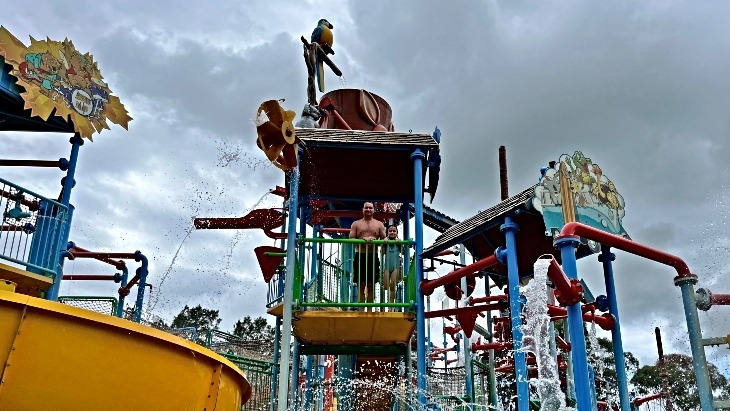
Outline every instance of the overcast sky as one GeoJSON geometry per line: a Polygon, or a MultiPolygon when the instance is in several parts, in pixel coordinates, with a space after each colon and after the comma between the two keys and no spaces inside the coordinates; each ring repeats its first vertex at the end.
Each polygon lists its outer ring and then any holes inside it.
{"type": "MultiPolygon", "coordinates": [[[[14,1],[0,0],[0,10],[6,10],[0,23],[25,43],[34,38],[72,39],[78,50],[92,53],[108,83],[134,118],[127,131],[116,125],[82,146],[72,202],[76,207],[71,239],[87,249],[117,251],[141,250],[151,258],[149,281],[154,285],[155,312],[169,321],[186,303],[220,309],[226,331],[243,315],[265,315],[266,288],[252,254],[254,247],[273,243],[259,232],[193,231],[183,244],[193,216],[242,216],[284,177],[255,146],[256,131],[251,121],[261,101],[286,98],[285,107],[299,113],[306,99],[306,73],[299,36],[309,37],[319,18],[326,18],[334,24],[334,60],[344,74],[342,81],[327,72],[327,88],[365,88],[391,103],[396,131],[432,132],[436,125],[443,131],[441,182],[433,207],[460,221],[499,202],[497,146],[507,146],[511,194],[537,183],[540,167],[578,149],[600,166],[626,200],[624,226],[634,240],[680,255],[699,276],[699,286],[730,293],[730,211],[730,3],[681,1],[541,2],[505,1],[293,2],[289,1],[201,2],[137,1],[36,1],[20,10],[14,1]]],[[[667,352],[689,352],[679,289],[672,284],[672,270],[617,251],[615,267],[625,348],[637,354],[643,364],[656,361],[653,326],[663,327],[667,352]]],[[[69,156],[68,135],[1,133],[1,157],[51,159],[69,156]]],[[[1,176],[54,198],[59,193],[60,170],[5,170],[1,176]]],[[[730,334],[730,307],[720,307],[700,316],[706,338],[730,334]]],[[[591,256],[578,266],[596,295],[605,293],[599,263],[591,256]]],[[[61,295],[114,294],[113,285],[65,282],[61,295]]],[[[111,273],[109,266],[79,261],[66,264],[66,273],[111,273]]],[[[280,206],[279,197],[265,196],[260,206],[280,206]]],[[[728,358],[727,347],[707,351],[728,358]]],[[[437,235],[426,230],[427,246],[437,235]]]]}

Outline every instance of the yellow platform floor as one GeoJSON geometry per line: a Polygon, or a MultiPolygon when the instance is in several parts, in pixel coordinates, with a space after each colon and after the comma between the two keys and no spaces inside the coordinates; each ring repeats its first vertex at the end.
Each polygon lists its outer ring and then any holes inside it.
{"type": "Polygon", "coordinates": [[[322,311],[302,311],[293,313],[293,323],[294,333],[301,341],[314,345],[400,345],[407,344],[415,328],[415,315],[411,313],[385,312],[322,311]]]}
{"type": "Polygon", "coordinates": [[[156,410],[240,411],[242,404],[251,396],[251,388],[242,371],[224,358],[206,348],[167,333],[129,321],[62,304],[5,291],[0,292],[0,410],[26,411],[47,410],[65,411],[132,410],[156,410]]]}
{"type": "Polygon", "coordinates": [[[0,263],[0,279],[12,281],[16,284],[16,293],[40,297],[41,295],[41,291],[45,291],[49,289],[53,283],[53,279],[42,275],[32,273],[19,268],[0,263]]]}

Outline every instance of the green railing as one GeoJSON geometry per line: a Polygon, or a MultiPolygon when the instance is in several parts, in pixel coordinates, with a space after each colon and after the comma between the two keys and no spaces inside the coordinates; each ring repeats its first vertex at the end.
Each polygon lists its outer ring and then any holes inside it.
{"type": "Polygon", "coordinates": [[[116,312],[118,301],[116,298],[112,297],[82,296],[60,296],[57,302],[64,304],[97,312],[103,314],[107,314],[112,316],[116,316],[116,312]]]}
{"type": "Polygon", "coordinates": [[[275,370],[276,364],[270,362],[251,359],[227,354],[223,354],[223,356],[240,368],[251,386],[252,392],[251,396],[242,409],[244,411],[270,411],[272,396],[271,395],[272,379],[275,370]]]}
{"type": "Polygon", "coordinates": [[[412,310],[415,299],[415,267],[411,262],[407,275],[403,275],[406,268],[404,253],[405,249],[414,243],[409,240],[389,241],[377,240],[369,241],[354,239],[303,238],[299,240],[300,247],[295,267],[293,302],[296,309],[359,309],[381,311],[393,311],[412,310]],[[389,246],[400,254],[400,258],[393,257],[388,261],[387,253],[383,255],[383,249],[389,246]]]}

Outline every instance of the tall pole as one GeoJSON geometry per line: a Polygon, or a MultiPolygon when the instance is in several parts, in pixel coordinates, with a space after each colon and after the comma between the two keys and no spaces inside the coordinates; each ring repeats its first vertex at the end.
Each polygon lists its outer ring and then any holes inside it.
{"type": "Polygon", "coordinates": [[[512,221],[511,217],[506,217],[500,229],[505,234],[506,240],[507,267],[508,269],[508,290],[510,309],[510,315],[513,343],[513,352],[516,384],[517,388],[517,399],[518,411],[528,411],[529,401],[529,391],[525,352],[521,350],[523,337],[522,330],[521,299],[519,287],[519,278],[516,243],[516,233],[519,229],[518,225],[512,221]]]}
{"type": "MultiPolygon", "coordinates": [[[[584,335],[582,314],[580,302],[567,307],[569,332],[571,347],[571,355],[576,395],[577,407],[577,411],[592,411],[591,396],[585,338],[584,335]]],[[[555,240],[555,245],[560,248],[563,270],[568,277],[574,279],[578,279],[575,252],[576,247],[580,244],[577,237],[566,237],[555,240]]]]}
{"type": "MultiPolygon", "coordinates": [[[[420,285],[423,281],[423,264],[421,255],[423,251],[423,177],[422,172],[423,162],[425,155],[420,149],[416,149],[411,155],[414,165],[415,223],[415,255],[414,264],[416,264],[416,284],[420,285]]],[[[426,356],[425,323],[424,298],[419,285],[416,289],[416,302],[417,306],[416,315],[417,362],[417,375],[419,404],[424,408],[427,402],[425,394],[426,386],[426,356]]]]}
{"type": "Polygon", "coordinates": [[[614,360],[616,367],[616,374],[619,393],[620,411],[630,411],[631,405],[628,389],[628,381],[626,373],[624,354],[618,309],[617,297],[612,266],[615,256],[610,250],[610,246],[602,246],[602,252],[597,259],[602,263],[604,271],[604,276],[609,307],[609,313],[613,315],[615,319],[615,325],[612,330],[612,337],[614,360]]]}
{"type": "MultiPolygon", "coordinates": [[[[281,348],[281,357],[279,370],[277,404],[277,411],[286,411],[288,407],[288,396],[290,371],[289,367],[290,357],[292,314],[293,283],[295,276],[295,261],[296,257],[295,253],[297,228],[297,218],[299,179],[299,168],[297,167],[291,171],[288,212],[288,222],[286,268],[286,275],[284,283],[283,310],[281,348]]],[[[294,385],[292,389],[297,388],[294,385]]]]}
{"type": "Polygon", "coordinates": [[[673,410],[671,398],[668,383],[668,378],[666,370],[666,365],[664,361],[664,355],[661,334],[659,327],[655,327],[655,334],[657,346],[658,354],[658,358],[660,370],[660,375],[662,379],[662,395],[665,401],[665,411],[671,411],[673,410]]]}
{"type": "Polygon", "coordinates": [[[57,301],[63,274],[63,268],[65,257],[60,255],[60,251],[65,250],[65,246],[69,238],[72,216],[70,201],[71,191],[75,184],[75,172],[77,164],[80,147],[85,143],[78,132],[69,140],[72,146],[67,172],[66,176],[62,179],[63,185],[63,193],[61,199],[61,203],[67,207],[69,211],[66,221],[66,227],[62,227],[62,233],[59,244],[55,245],[52,251],[57,254],[51,258],[58,258],[58,264],[55,270],[56,276],[53,283],[49,289],[46,296],[48,300],[57,301]]]}
{"type": "MultiPolygon", "coordinates": [[[[474,403],[473,377],[471,355],[471,345],[470,338],[464,333],[463,343],[464,347],[465,371],[465,375],[466,395],[469,396],[469,402],[474,403]]],[[[469,297],[467,294],[468,289],[467,278],[466,276],[461,279],[462,297],[462,307],[467,307],[469,297]]],[[[463,242],[460,246],[460,262],[462,266],[466,266],[465,249],[463,242]]],[[[468,410],[471,411],[472,407],[468,405],[468,410]]],[[[444,348],[446,348],[446,344],[444,344],[444,348]]]]}

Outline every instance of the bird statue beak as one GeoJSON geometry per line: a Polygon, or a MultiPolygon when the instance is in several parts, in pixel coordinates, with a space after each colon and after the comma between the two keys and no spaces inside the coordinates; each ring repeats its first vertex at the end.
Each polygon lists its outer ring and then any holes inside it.
{"type": "Polygon", "coordinates": [[[331,30],[332,29],[334,28],[333,24],[332,24],[328,22],[328,26],[331,30]]]}

